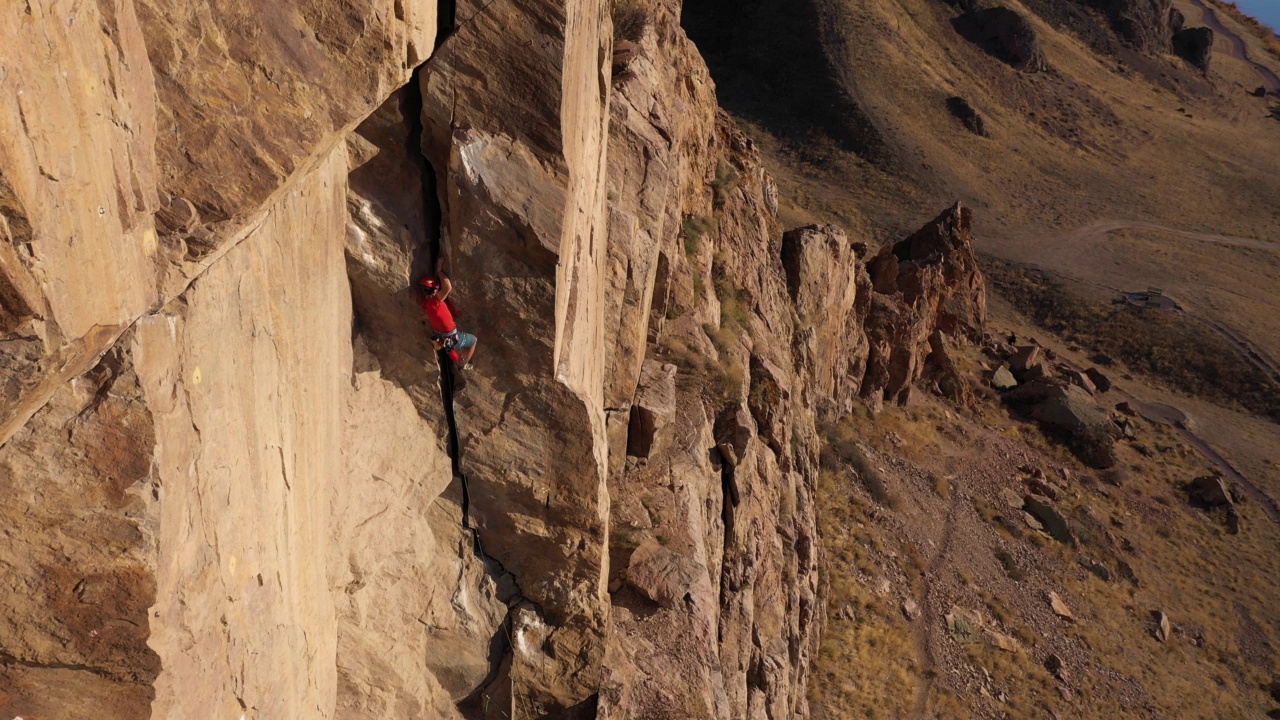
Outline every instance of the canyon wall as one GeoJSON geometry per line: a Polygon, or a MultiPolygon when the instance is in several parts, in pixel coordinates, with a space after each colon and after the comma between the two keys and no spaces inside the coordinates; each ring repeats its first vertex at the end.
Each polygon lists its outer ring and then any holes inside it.
{"type": "MultiPolygon", "coordinates": [[[[436,6],[413,1],[287,2],[256,10],[169,0],[107,0],[87,5],[32,1],[0,18],[2,84],[15,101],[0,111],[0,513],[5,525],[0,568],[10,600],[0,612],[0,713],[63,718],[495,718],[806,717],[805,683],[822,616],[815,519],[818,423],[844,414],[866,389],[872,286],[859,247],[834,226],[782,232],[775,219],[776,191],[750,142],[718,108],[705,65],[679,26],[679,2],[653,2],[628,37],[616,38],[606,0],[459,1],[437,37],[436,6]],[[454,281],[458,325],[481,338],[474,369],[457,376],[437,359],[410,286],[440,256],[454,281]]],[[[904,351],[922,358],[928,331],[904,351]]]]}

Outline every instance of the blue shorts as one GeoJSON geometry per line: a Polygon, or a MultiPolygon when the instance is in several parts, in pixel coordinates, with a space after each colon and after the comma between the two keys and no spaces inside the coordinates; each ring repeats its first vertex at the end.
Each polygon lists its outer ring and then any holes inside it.
{"type": "Polygon", "coordinates": [[[471,348],[475,346],[477,342],[477,338],[471,334],[459,331],[453,345],[453,349],[461,349],[463,350],[471,348]]]}

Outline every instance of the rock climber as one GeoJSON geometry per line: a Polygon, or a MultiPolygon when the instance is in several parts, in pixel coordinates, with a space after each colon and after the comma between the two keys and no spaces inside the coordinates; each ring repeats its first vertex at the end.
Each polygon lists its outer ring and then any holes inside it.
{"type": "Polygon", "coordinates": [[[435,274],[424,277],[419,281],[420,304],[432,328],[432,339],[440,349],[447,350],[457,370],[471,370],[470,361],[476,351],[477,339],[474,335],[459,331],[456,326],[451,309],[445,302],[452,291],[452,283],[443,271],[441,262],[437,262],[435,274]]]}

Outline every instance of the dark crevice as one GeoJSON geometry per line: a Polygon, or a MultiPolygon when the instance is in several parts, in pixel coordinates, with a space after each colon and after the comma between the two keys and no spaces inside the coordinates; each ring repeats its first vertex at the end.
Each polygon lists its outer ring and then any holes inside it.
{"type": "Polygon", "coordinates": [[[437,12],[437,35],[435,41],[435,47],[438,49],[455,29],[456,23],[456,0],[439,0],[437,12]]]}
{"type": "MultiPolygon", "coordinates": [[[[491,641],[489,651],[490,672],[470,695],[457,703],[458,710],[467,718],[489,718],[493,706],[510,702],[510,683],[511,633],[514,609],[522,605],[533,606],[541,616],[541,608],[527,600],[514,574],[508,572],[502,563],[484,551],[480,530],[471,521],[471,487],[463,468],[460,438],[454,404],[455,394],[467,384],[458,374],[449,350],[440,350],[437,354],[441,400],[447,431],[446,450],[450,458],[452,478],[457,481],[460,494],[461,526],[470,535],[472,550],[496,585],[498,598],[507,605],[508,612],[491,641]]],[[[415,70],[403,102],[403,113],[410,121],[410,130],[405,147],[421,175],[424,239],[412,261],[411,276],[414,280],[434,271],[437,261],[443,257],[442,242],[443,203],[438,191],[438,177],[423,147],[424,128],[422,116],[421,72],[428,72],[427,63],[415,70]]],[[[455,3],[451,0],[441,0],[437,48],[454,28],[455,3]]]]}
{"type": "Polygon", "coordinates": [[[420,77],[425,68],[425,64],[415,69],[402,101],[402,112],[409,124],[409,132],[406,141],[406,148],[409,159],[419,172],[422,195],[423,226],[425,237],[414,257],[411,268],[411,278],[417,279],[430,272],[434,267],[439,254],[442,214],[441,203],[438,195],[436,174],[428,161],[422,145],[425,128],[422,119],[423,102],[421,90],[420,77]]]}
{"type": "MultiPolygon", "coordinates": [[[[721,558],[727,558],[731,551],[735,528],[736,513],[735,509],[740,500],[735,474],[737,469],[728,460],[722,460],[721,472],[722,490],[722,523],[723,527],[721,553],[721,558]]],[[[729,585],[728,569],[731,565],[727,561],[722,563],[721,578],[719,590],[719,606],[723,612],[727,606],[729,585]]],[[[723,641],[723,623],[719,640],[723,641]]]]}
{"type": "Polygon", "coordinates": [[[65,670],[69,671],[86,672],[111,681],[124,683],[145,684],[130,678],[122,678],[120,673],[104,668],[89,665],[79,664],[48,662],[40,662],[24,660],[0,651],[0,666],[13,666],[31,669],[65,670]]]}

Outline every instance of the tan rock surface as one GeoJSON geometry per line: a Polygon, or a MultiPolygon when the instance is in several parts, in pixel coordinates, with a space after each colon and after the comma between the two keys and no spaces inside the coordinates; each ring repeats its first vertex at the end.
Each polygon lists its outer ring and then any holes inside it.
{"type": "Polygon", "coordinates": [[[341,253],[344,239],[346,155],[336,151],[323,166],[270,212],[262,226],[207,271],[180,302],[141,322],[134,354],[149,403],[155,410],[160,498],[158,588],[152,641],[164,664],[153,712],[160,717],[195,717],[214,712],[229,715],[250,706],[272,717],[330,716],[336,687],[334,612],[327,574],[330,486],[342,473],[342,417],[332,411],[344,399],[352,360],[349,339],[350,303],[341,253]],[[308,236],[305,254],[297,252],[291,239],[308,236]]]}
{"type": "Polygon", "coordinates": [[[437,172],[443,209],[443,244],[460,296],[467,300],[466,322],[482,340],[486,361],[502,371],[475,373],[459,405],[463,468],[470,481],[472,510],[486,552],[517,574],[521,593],[535,604],[519,614],[512,630],[514,654],[509,673],[523,713],[538,716],[576,705],[594,693],[603,649],[608,508],[602,320],[606,232],[604,171],[608,68],[600,65],[611,39],[602,33],[604,5],[596,0],[575,0],[563,4],[546,0],[525,5],[493,3],[476,10],[440,49],[422,83],[424,150],[437,172]],[[553,651],[557,662],[550,662],[543,649],[553,651]]]}
{"type": "MultiPolygon", "coordinates": [[[[876,288],[866,326],[870,350],[860,394],[872,402],[890,401],[904,404],[913,385],[926,373],[933,334],[940,331],[951,338],[978,341],[986,313],[985,287],[973,246],[971,211],[958,203],[909,238],[885,247],[867,265],[876,288]]],[[[946,353],[935,356],[933,364],[957,390],[948,394],[965,400],[965,392],[943,362],[946,353]]]]}
{"type": "Polygon", "coordinates": [[[981,325],[984,300],[968,242],[968,211],[952,209],[877,265],[875,294],[855,243],[833,226],[782,233],[776,222],[778,195],[751,142],[717,106],[706,67],[679,27],[679,3],[655,2],[641,35],[615,57],[604,0],[462,3],[454,32],[434,51],[436,5],[395,0],[309,1],[253,9],[170,0],[108,0],[82,8],[40,3],[0,20],[2,87],[17,99],[0,113],[0,520],[16,530],[0,561],[10,600],[0,612],[0,710],[37,717],[490,718],[805,717],[808,667],[822,628],[816,526],[817,421],[848,413],[858,392],[901,397],[921,375],[932,334],[967,337],[981,325]],[[448,399],[409,285],[431,265],[437,240],[455,283],[458,323],[482,342],[465,389],[448,399]],[[868,343],[863,326],[882,305],[893,331],[868,343]]]}

